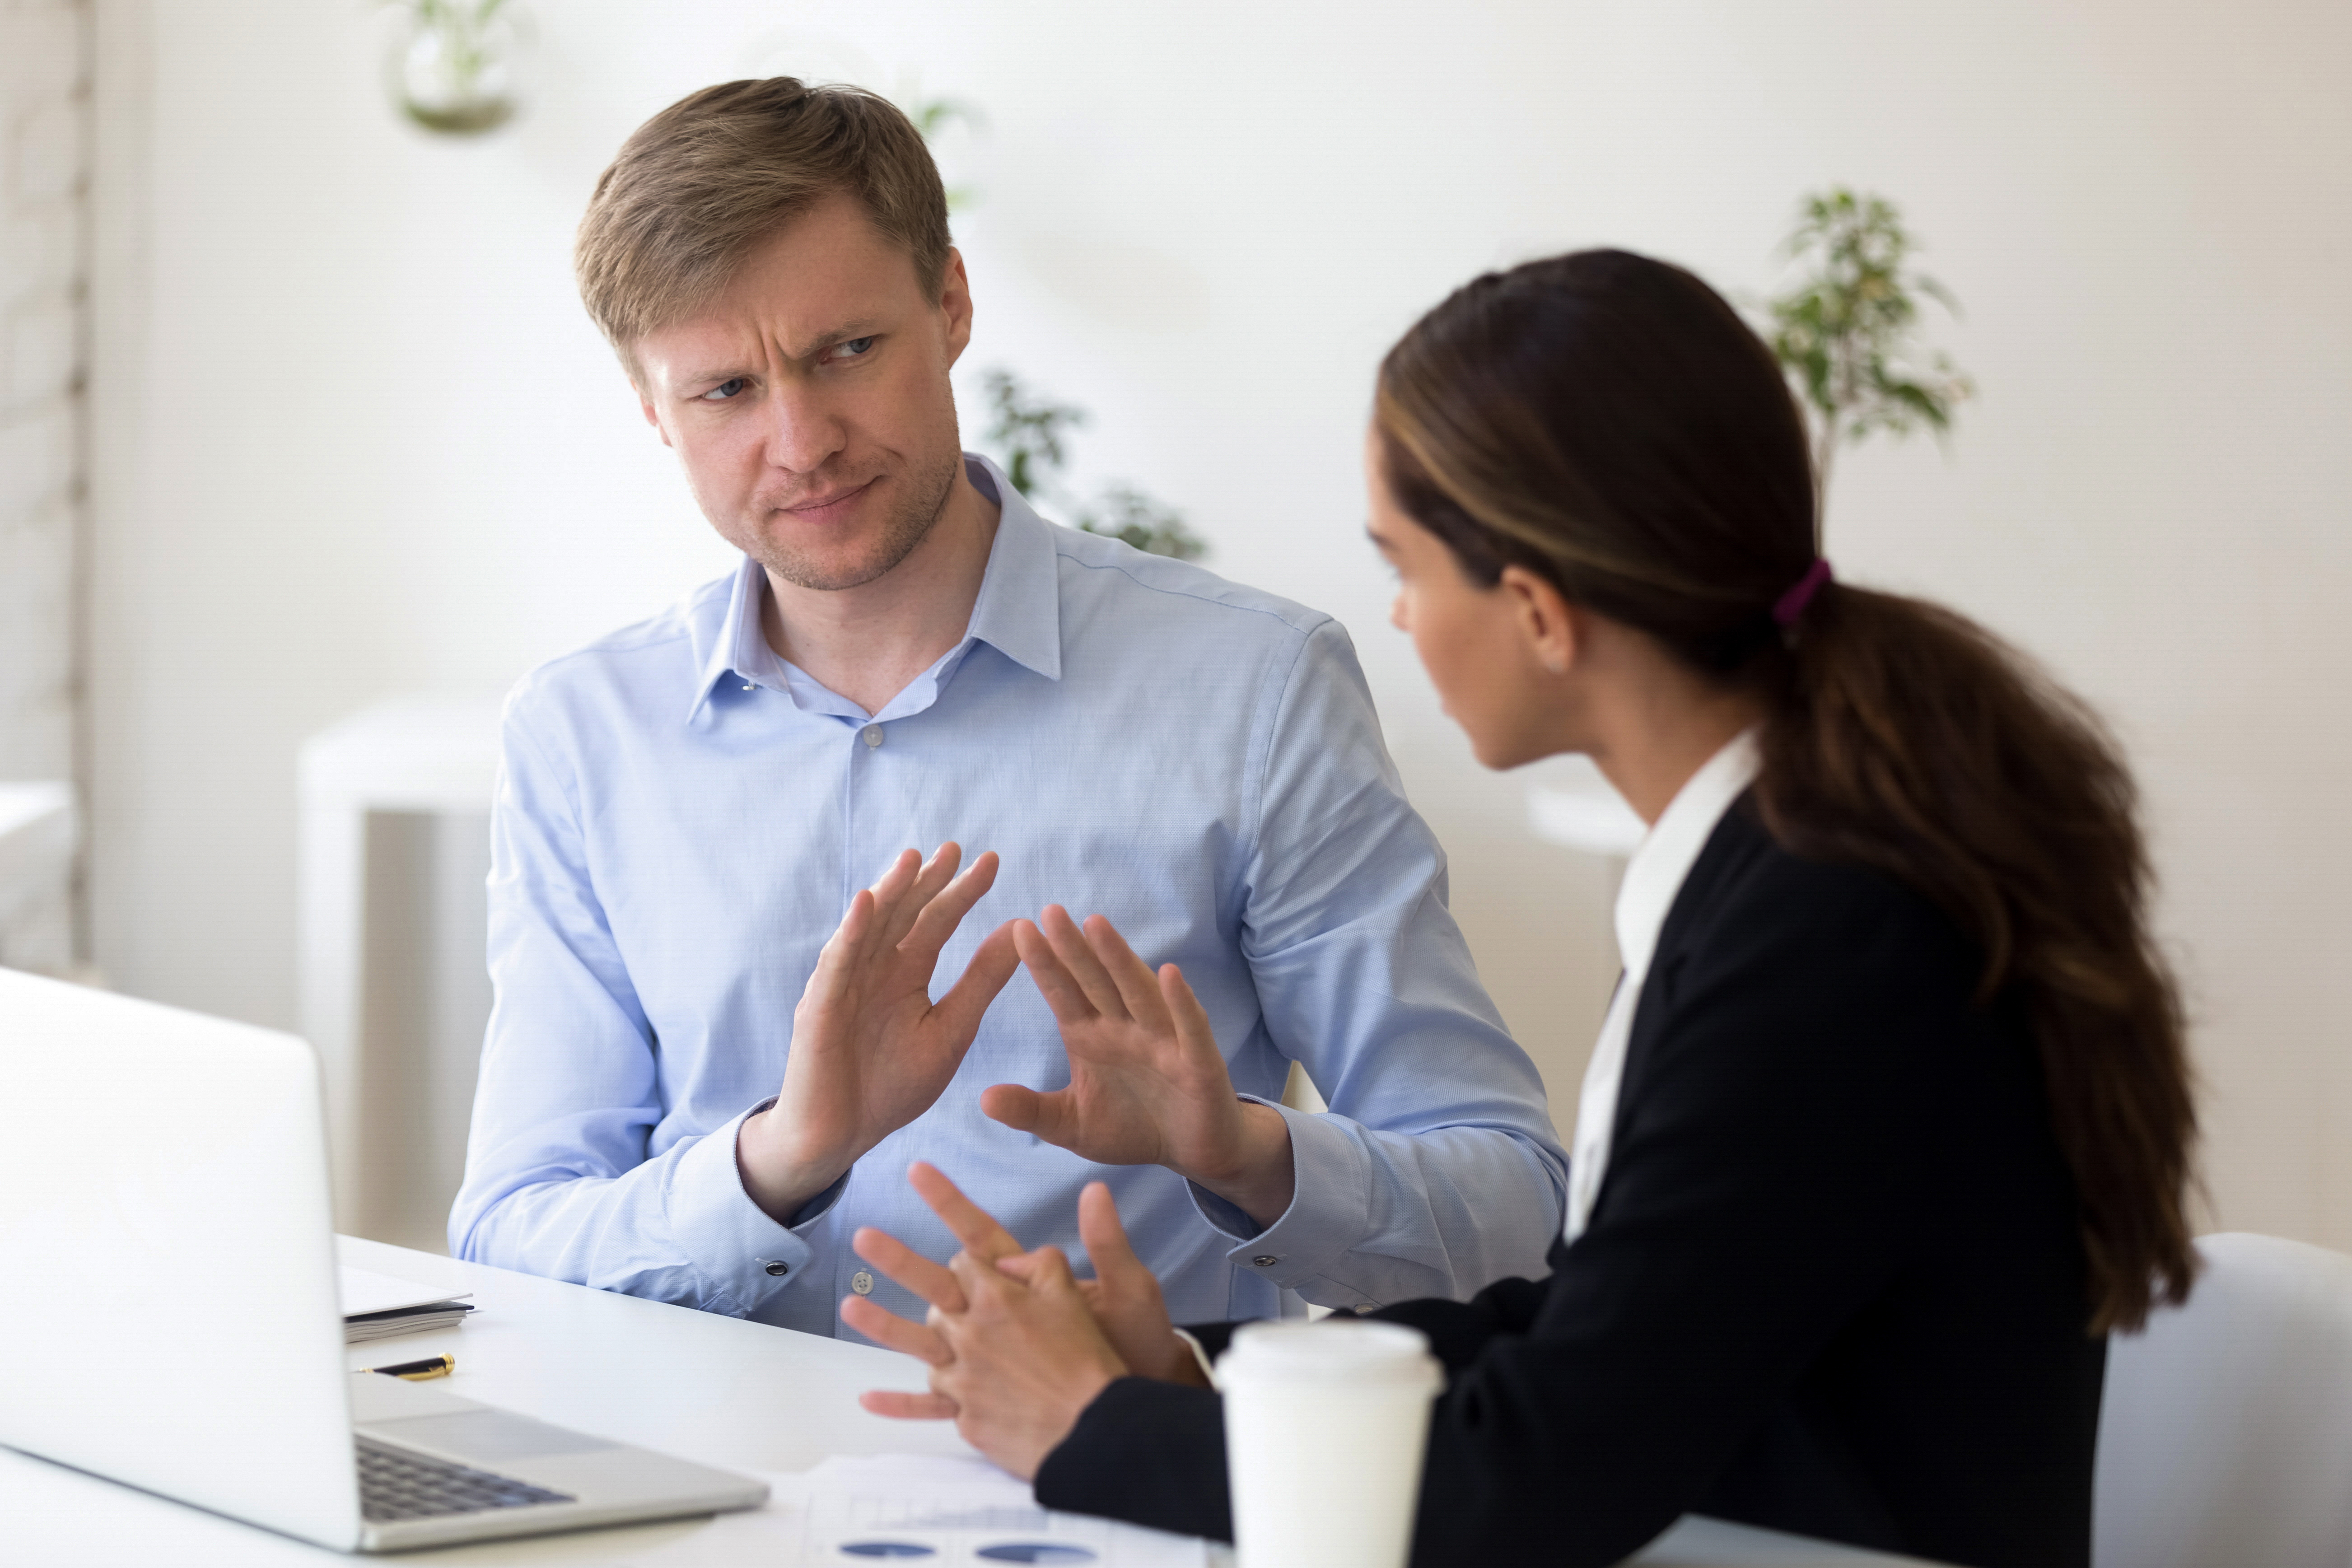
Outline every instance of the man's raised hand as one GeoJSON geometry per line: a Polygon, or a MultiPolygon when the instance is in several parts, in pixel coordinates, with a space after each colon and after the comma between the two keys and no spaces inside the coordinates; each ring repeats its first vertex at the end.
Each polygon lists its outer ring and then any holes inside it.
{"type": "Polygon", "coordinates": [[[1161,1163],[1229,1200],[1264,1225],[1276,1221],[1291,1204],[1295,1176],[1287,1128],[1277,1111],[1237,1099],[1208,1016],[1175,964],[1154,971],[1136,955],[1108,920],[1097,914],[1080,928],[1060,906],[1047,906],[1039,922],[1013,921],[1013,942],[1058,1021],[1071,1071],[1069,1087],[1045,1094],[1019,1085],[999,1084],[984,1091],[981,1108],[992,1119],[1101,1163],[1161,1163]]]}
{"type": "Polygon", "coordinates": [[[971,908],[992,886],[999,860],[985,853],[960,876],[961,848],[949,842],[926,865],[915,850],[904,851],[874,887],[857,891],[835,934],[824,946],[795,1010],[791,1049],[776,1104],[742,1123],[736,1153],[746,1192],[771,1216],[784,1224],[880,1140],[929,1109],[956,1072],[986,1010],[1019,963],[1009,925],[983,940],[955,986],[934,1005],[928,991],[941,949],[971,908]]]}

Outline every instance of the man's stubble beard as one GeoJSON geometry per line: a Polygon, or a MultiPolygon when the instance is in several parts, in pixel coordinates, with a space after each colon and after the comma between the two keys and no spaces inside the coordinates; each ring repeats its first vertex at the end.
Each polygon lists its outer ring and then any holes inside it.
{"type": "Polygon", "coordinates": [[[942,462],[931,468],[903,471],[905,493],[887,513],[882,531],[861,559],[846,563],[829,563],[812,555],[778,547],[754,528],[751,534],[760,546],[750,552],[764,568],[795,586],[816,591],[843,591],[871,582],[892,571],[921,544],[943,517],[962,458],[952,447],[942,462]]]}

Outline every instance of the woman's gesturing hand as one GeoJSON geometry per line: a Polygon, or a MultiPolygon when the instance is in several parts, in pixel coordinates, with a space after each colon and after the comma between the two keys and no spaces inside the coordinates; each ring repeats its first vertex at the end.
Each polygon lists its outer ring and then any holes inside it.
{"type": "Polygon", "coordinates": [[[1007,1083],[985,1090],[981,1108],[993,1119],[1101,1164],[1162,1164],[1232,1202],[1262,1224],[1274,1224],[1289,1206],[1296,1181],[1288,1131],[1278,1111],[1237,1098],[1208,1016],[1175,964],[1154,971],[1137,956],[1108,919],[1092,915],[1081,928],[1060,906],[1047,906],[1037,923],[1013,921],[1011,931],[1018,952],[1056,1017],[1070,1067],[1069,1087],[1045,1093],[1007,1083]]]}
{"type": "Polygon", "coordinates": [[[946,1267],[924,1258],[884,1233],[867,1228],[853,1238],[857,1254],[931,1305],[925,1324],[911,1324],[863,1297],[843,1301],[844,1321],[879,1343],[916,1356],[930,1365],[930,1394],[871,1391],[860,1402],[876,1414],[914,1419],[954,1419],[965,1438],[1009,1471],[1028,1479],[1109,1380],[1130,1373],[1196,1381],[1189,1351],[1172,1331],[1156,1281],[1131,1249],[1106,1185],[1090,1183],[1080,1199],[1080,1233],[1098,1274],[1095,1280],[1077,1280],[1058,1247],[1022,1252],[1013,1237],[934,1168],[919,1163],[909,1171],[910,1182],[964,1246],[946,1267]]]}
{"type": "Polygon", "coordinates": [[[959,1433],[1003,1468],[1024,1479],[1033,1479],[1047,1455],[1067,1436],[1088,1405],[1109,1383],[1130,1370],[1101,1331],[1061,1249],[1048,1247],[1023,1256],[1024,1279],[961,1252],[949,1265],[968,1303],[961,1312],[934,1310],[929,1320],[951,1355],[929,1375],[934,1394],[955,1403],[959,1433]]]}
{"type": "MultiPolygon", "coordinates": [[[[1136,1255],[1118,1215],[1116,1204],[1107,1184],[1094,1181],[1082,1189],[1078,1205],[1078,1230],[1096,1278],[1077,1280],[1076,1288],[1102,1333],[1129,1369],[1137,1374],[1169,1381],[1197,1381],[1197,1369],[1189,1346],[1175,1335],[1157,1279],[1136,1255]]],[[[1058,1249],[1045,1248],[999,1260],[997,1267],[1009,1277],[1032,1284],[1046,1252],[1060,1261],[1058,1249]]]]}

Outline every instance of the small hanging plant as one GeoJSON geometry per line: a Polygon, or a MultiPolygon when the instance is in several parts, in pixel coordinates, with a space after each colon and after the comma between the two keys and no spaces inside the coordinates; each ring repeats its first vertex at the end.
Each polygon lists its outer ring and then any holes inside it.
{"type": "Polygon", "coordinates": [[[386,64],[390,88],[396,105],[412,122],[439,134],[467,136],[488,132],[511,120],[520,107],[518,75],[527,37],[520,9],[505,0],[390,0],[400,17],[386,64]]]}

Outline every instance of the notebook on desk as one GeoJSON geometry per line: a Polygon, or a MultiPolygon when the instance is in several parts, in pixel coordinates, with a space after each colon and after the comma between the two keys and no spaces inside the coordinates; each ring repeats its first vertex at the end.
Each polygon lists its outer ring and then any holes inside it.
{"type": "MultiPolygon", "coordinates": [[[[0,1252],[77,1289],[0,1290],[0,1342],[18,1350],[0,1406],[0,1445],[338,1550],[383,1551],[753,1507],[768,1495],[766,1483],[484,1406],[446,1389],[346,1371],[318,1066],[309,1046],[293,1037],[0,969],[0,1074],[22,1104],[40,1108],[0,1141],[0,1252]]],[[[442,1293],[411,1306],[462,1305],[442,1293]]]]}
{"type": "Polygon", "coordinates": [[[339,1270],[339,1295],[348,1345],[459,1325],[474,1309],[467,1299],[471,1293],[426,1285],[344,1264],[339,1270]]]}

